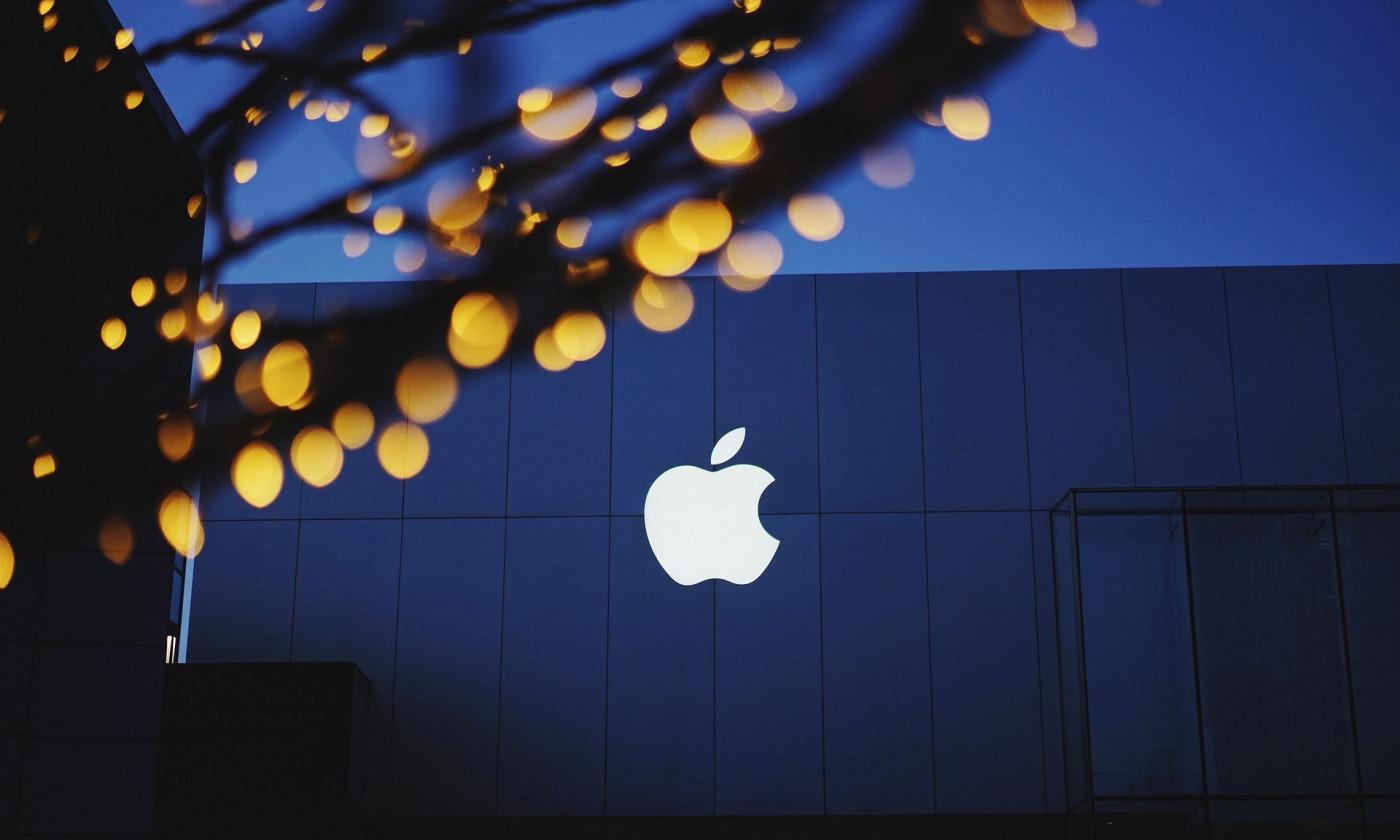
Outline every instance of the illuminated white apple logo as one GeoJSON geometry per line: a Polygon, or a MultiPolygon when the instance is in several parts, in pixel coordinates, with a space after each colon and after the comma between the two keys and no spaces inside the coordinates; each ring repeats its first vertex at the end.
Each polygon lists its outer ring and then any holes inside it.
{"type": "MultiPolygon", "coordinates": [[[[663,569],[677,583],[688,586],[710,579],[719,579],[742,585],[751,583],[767,568],[780,542],[765,531],[758,515],[759,498],[775,477],[760,467],[741,463],[715,472],[684,464],[664,471],[651,485],[644,506],[645,527],[652,550],[663,569]]],[[[711,466],[717,466],[733,458],[745,440],[745,428],[739,427],[722,436],[711,451],[711,466]]]]}

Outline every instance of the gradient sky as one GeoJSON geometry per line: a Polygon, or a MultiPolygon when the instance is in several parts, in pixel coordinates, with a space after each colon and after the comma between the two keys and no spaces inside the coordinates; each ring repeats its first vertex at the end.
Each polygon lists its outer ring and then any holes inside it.
{"type": "MultiPolygon", "coordinates": [[[[847,212],[844,232],[830,243],[805,243],[779,214],[767,222],[786,247],[782,273],[1101,267],[1400,262],[1400,5],[1391,0],[1355,0],[1334,4],[1287,0],[1165,0],[1155,7],[1127,0],[1099,0],[1079,5],[1098,30],[1099,46],[1085,51],[1048,32],[1017,62],[978,91],[992,108],[992,130],[985,140],[968,144],[912,118],[895,140],[913,154],[916,175],[909,185],[893,192],[872,186],[854,160],[825,183],[847,212]]],[[[507,101],[522,87],[564,81],[598,61],[598,54],[581,45],[650,40],[702,10],[726,6],[730,0],[638,0],[609,12],[580,15],[531,35],[530,43],[483,44],[506,68],[505,91],[476,91],[480,103],[507,101]]],[[[319,122],[288,152],[259,151],[260,175],[239,191],[240,209],[257,216],[285,205],[310,182],[331,187],[354,175],[350,141],[359,113],[335,127],[319,122]]],[[[327,232],[270,249],[225,275],[225,283],[392,279],[391,244],[378,242],[364,258],[352,262],[340,255],[340,232],[327,232]]],[[[182,125],[190,126],[235,76],[204,64],[178,60],[151,69],[182,125]]],[[[110,0],[125,25],[135,28],[138,48],[227,9],[227,4],[110,0]]],[[[404,97],[426,105],[444,94],[429,71],[417,70],[386,80],[404,97]]],[[[884,0],[873,0],[857,40],[879,31],[884,0]]],[[[289,3],[282,14],[306,17],[300,3],[289,3]]],[[[800,77],[787,82],[802,96],[800,77]]]]}

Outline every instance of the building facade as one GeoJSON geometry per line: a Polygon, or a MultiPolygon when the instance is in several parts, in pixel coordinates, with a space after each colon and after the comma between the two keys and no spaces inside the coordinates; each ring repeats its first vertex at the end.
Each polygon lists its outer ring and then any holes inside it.
{"type": "MultiPolygon", "coordinates": [[[[1385,484],[1400,481],[1400,268],[1391,265],[782,276],[750,295],[698,278],[693,319],[675,334],[657,335],[618,313],[598,357],[553,374],[521,355],[465,380],[454,411],[428,429],[432,451],[423,473],[404,482],[387,476],[368,447],[348,454],[343,475],[324,490],[302,485],[293,473],[271,506],[252,509],[215,473],[203,485],[207,548],[194,562],[186,632],[189,662],[353,660],[371,680],[365,809],[387,820],[505,815],[1065,813],[1080,792],[1063,725],[1083,700],[1063,686],[1051,513],[1071,489],[1385,484]],[[780,542],[770,566],[752,583],[676,584],[650,550],[642,511],[653,479],[678,464],[708,468],[712,445],[740,426],[746,437],[732,463],[757,464],[776,478],[759,502],[764,528],[780,542]]],[[[413,295],[412,284],[227,287],[230,305],[295,320],[413,295]]]]}

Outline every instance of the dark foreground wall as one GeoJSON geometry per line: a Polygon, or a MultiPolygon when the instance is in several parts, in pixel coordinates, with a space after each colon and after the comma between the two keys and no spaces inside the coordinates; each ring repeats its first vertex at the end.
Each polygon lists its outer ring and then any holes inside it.
{"type": "MultiPolygon", "coordinates": [[[[541,372],[528,357],[469,380],[453,413],[430,429],[433,451],[425,472],[406,482],[387,478],[368,449],[349,453],[344,475],[326,490],[304,487],[293,477],[267,510],[249,508],[215,476],[206,477],[207,550],[195,562],[190,661],[354,660],[371,680],[366,808],[387,816],[1057,812],[1064,800],[1048,512],[1070,487],[1374,483],[1399,481],[1400,268],[1353,266],[791,277],[744,296],[699,280],[694,319],[676,335],[654,335],[619,316],[602,355],[559,375],[541,372]],[[739,425],[748,437],[735,461],[760,465],[777,478],[760,503],[766,529],[781,542],[771,566],[753,585],[673,583],[652,558],[640,513],[651,480],[676,464],[705,465],[716,439],[739,425]]],[[[233,303],[305,318],[414,291],[405,285],[228,288],[233,303]]]]}

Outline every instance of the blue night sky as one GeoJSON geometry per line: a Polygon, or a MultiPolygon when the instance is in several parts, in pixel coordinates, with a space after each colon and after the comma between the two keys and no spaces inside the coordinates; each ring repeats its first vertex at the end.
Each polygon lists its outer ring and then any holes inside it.
{"type": "MultiPolygon", "coordinates": [[[[845,208],[846,228],[832,243],[809,243],[797,237],[779,212],[766,221],[785,245],[784,273],[1100,267],[1400,262],[1400,167],[1395,139],[1400,133],[1400,5],[1390,0],[1357,0],[1324,6],[1302,0],[1164,0],[1158,7],[1122,0],[1079,4],[1098,31],[1098,47],[1079,50],[1054,33],[1042,33],[1022,58],[977,91],[992,109],[992,132],[981,142],[964,142],[911,118],[893,141],[913,154],[915,177],[904,189],[884,190],[869,183],[855,160],[822,184],[845,208]]],[[[592,66],[601,56],[580,44],[640,43],[662,35],[697,11],[726,6],[730,0],[638,0],[604,12],[579,15],[524,38],[478,47],[505,70],[504,90],[473,91],[477,106],[509,103],[516,91],[533,84],[558,84],[592,66]]],[[[353,145],[359,110],[343,124],[310,123],[289,149],[259,149],[259,176],[238,191],[238,210],[257,219],[287,206],[290,197],[333,189],[353,178],[353,145]]],[[[279,246],[239,265],[224,282],[392,279],[391,245],[379,242],[359,261],[342,257],[338,230],[279,246]]],[[[236,76],[208,64],[174,60],[151,69],[181,123],[190,127],[236,76]]],[[[226,4],[187,6],[131,0],[110,0],[125,25],[135,28],[138,49],[228,9],[226,4]]],[[[430,67],[392,73],[383,83],[430,114],[435,99],[458,95],[437,85],[430,67]]],[[[270,43],[307,15],[293,2],[262,23],[270,43]]],[[[873,44],[886,0],[876,0],[849,40],[873,44]]],[[[801,102],[804,78],[784,75],[801,102]]]]}

